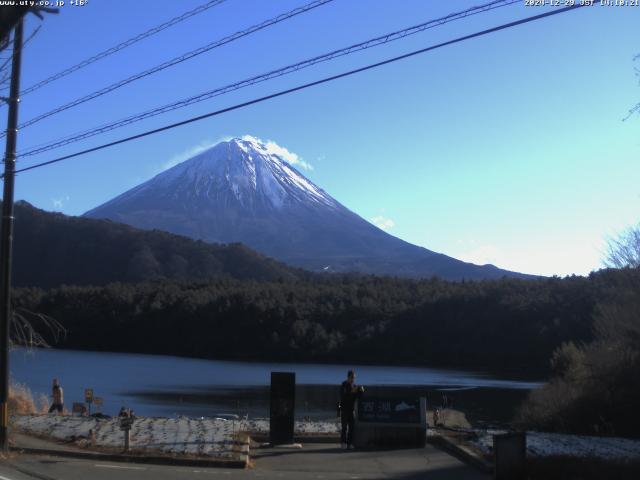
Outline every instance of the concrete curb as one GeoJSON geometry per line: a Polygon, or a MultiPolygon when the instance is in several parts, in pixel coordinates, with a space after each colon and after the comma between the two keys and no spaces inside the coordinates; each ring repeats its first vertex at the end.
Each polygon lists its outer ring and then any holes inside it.
{"type": "Polygon", "coordinates": [[[179,466],[201,467],[206,468],[247,468],[249,464],[249,452],[247,445],[245,454],[243,445],[243,454],[239,455],[239,460],[227,459],[184,458],[178,457],[122,454],[54,449],[45,449],[14,446],[11,450],[18,453],[38,455],[44,455],[73,458],[129,463],[138,463],[164,465],[179,466]]]}
{"type": "Polygon", "coordinates": [[[493,464],[489,462],[470,449],[464,446],[459,444],[448,438],[439,434],[435,434],[428,437],[427,441],[433,445],[437,446],[450,453],[457,458],[468,464],[473,466],[485,473],[492,473],[494,469],[493,464]]]}
{"type": "MultiPolygon", "coordinates": [[[[336,434],[315,434],[312,433],[308,434],[294,434],[293,441],[295,443],[331,443],[331,444],[340,442],[340,437],[336,434]]],[[[257,443],[269,443],[269,435],[260,433],[249,433],[251,440],[257,443]]]]}

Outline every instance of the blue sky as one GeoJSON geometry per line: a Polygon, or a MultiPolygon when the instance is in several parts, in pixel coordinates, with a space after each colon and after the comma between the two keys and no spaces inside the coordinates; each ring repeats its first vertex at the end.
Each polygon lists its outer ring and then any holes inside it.
{"type": "MultiPolygon", "coordinates": [[[[640,220],[640,116],[621,121],[640,98],[635,56],[640,52],[640,8],[595,6],[574,11],[441,49],[371,71],[134,142],[19,175],[16,182],[16,199],[24,199],[43,209],[78,215],[156,174],[194,150],[229,136],[251,135],[280,144],[312,166],[302,172],[350,209],[407,241],[475,263],[492,263],[512,270],[549,275],[585,274],[600,267],[605,238],[640,220]]],[[[247,37],[20,131],[19,150],[156,106],[481,3],[475,1],[336,1],[247,37]]],[[[301,5],[304,1],[228,0],[221,5],[25,97],[21,105],[21,121],[214,40],[301,5]]],[[[161,1],[90,0],[85,7],[64,6],[58,16],[48,16],[37,35],[24,50],[22,86],[26,87],[60,70],[200,4],[205,0],[161,1]]],[[[525,2],[448,24],[381,47],[368,50],[180,110],[61,149],[18,161],[23,166],[206,112],[546,10],[539,7],[524,7],[525,2]]],[[[34,16],[27,21],[27,33],[40,23],[34,16]]]]}

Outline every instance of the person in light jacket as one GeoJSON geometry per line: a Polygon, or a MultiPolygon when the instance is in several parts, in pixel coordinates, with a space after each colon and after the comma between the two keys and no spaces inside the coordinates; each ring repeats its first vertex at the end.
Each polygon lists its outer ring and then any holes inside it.
{"type": "Polygon", "coordinates": [[[63,390],[57,378],[54,378],[52,388],[52,400],[53,398],[52,404],[49,409],[49,413],[56,411],[61,414],[63,413],[64,403],[64,395],[63,390]]]}

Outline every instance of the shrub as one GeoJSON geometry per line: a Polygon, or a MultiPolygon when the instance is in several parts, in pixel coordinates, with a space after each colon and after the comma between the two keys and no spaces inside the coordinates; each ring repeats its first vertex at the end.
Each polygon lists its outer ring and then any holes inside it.
{"type": "Polygon", "coordinates": [[[581,434],[612,435],[635,437],[640,437],[640,385],[637,381],[640,374],[640,290],[636,288],[620,292],[615,302],[601,305],[597,308],[594,323],[594,341],[579,347],[571,343],[564,344],[555,351],[551,358],[552,377],[546,385],[531,392],[525,402],[518,411],[515,422],[520,428],[581,434]]]}
{"type": "Polygon", "coordinates": [[[23,384],[12,384],[9,388],[8,410],[10,414],[31,414],[39,412],[36,407],[31,390],[23,384]]]}

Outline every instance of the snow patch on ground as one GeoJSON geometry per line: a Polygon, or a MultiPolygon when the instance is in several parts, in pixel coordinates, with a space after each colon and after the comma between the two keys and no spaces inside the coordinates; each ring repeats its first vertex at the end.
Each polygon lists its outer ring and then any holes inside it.
{"type": "MultiPolygon", "coordinates": [[[[613,437],[600,437],[538,432],[527,432],[527,454],[534,457],[555,456],[565,456],[608,459],[640,459],[640,440],[636,440],[613,437]]],[[[490,454],[493,449],[493,434],[507,433],[503,430],[484,430],[477,431],[478,439],[472,442],[485,453],[490,454]]]]}
{"type": "MultiPolygon", "coordinates": [[[[308,421],[294,421],[294,431],[299,434],[307,434],[311,433],[326,434],[339,434],[339,425],[337,421],[308,421]]],[[[244,421],[246,426],[247,431],[252,432],[269,433],[269,419],[253,419],[244,421]]]]}
{"type": "MultiPolygon", "coordinates": [[[[236,441],[236,434],[242,431],[244,426],[243,422],[215,418],[209,419],[138,417],[134,423],[131,431],[130,446],[133,451],[153,451],[171,454],[184,454],[223,457],[235,457],[241,447],[236,441]]],[[[62,441],[71,441],[89,438],[92,430],[95,438],[95,447],[122,448],[124,440],[124,432],[120,430],[119,418],[99,419],[83,417],[48,415],[27,415],[13,418],[13,426],[25,433],[48,437],[62,441]]]]}
{"type": "MultiPolygon", "coordinates": [[[[253,432],[267,433],[269,429],[269,419],[253,419],[191,418],[183,417],[175,418],[137,417],[132,428],[130,438],[130,446],[133,451],[157,451],[170,454],[182,454],[223,457],[234,457],[240,449],[236,439],[238,433],[253,432]]],[[[47,414],[16,416],[12,418],[13,426],[22,432],[68,442],[83,439],[89,439],[93,431],[96,447],[122,448],[125,434],[120,430],[118,418],[100,419],[85,417],[62,416],[47,414]]],[[[296,433],[338,433],[338,422],[295,421],[295,429],[296,433]]]]}
{"type": "MultiPolygon", "coordinates": [[[[258,418],[254,419],[192,418],[182,417],[174,418],[138,417],[134,423],[131,432],[131,449],[139,451],[158,451],[170,454],[184,454],[223,457],[235,457],[240,450],[237,435],[244,432],[268,434],[270,420],[258,418]]],[[[46,414],[42,415],[28,415],[12,417],[13,427],[25,433],[68,442],[81,439],[89,439],[92,431],[97,447],[122,448],[124,436],[117,418],[103,419],[46,414]]],[[[640,440],[611,437],[582,436],[539,432],[527,432],[527,454],[534,457],[555,456],[566,456],[608,459],[640,459],[640,440]]],[[[294,430],[298,434],[337,434],[340,428],[337,421],[318,421],[300,420],[295,422],[294,430]]],[[[491,454],[493,449],[493,434],[507,433],[503,430],[474,430],[478,438],[471,442],[485,454],[491,454]]]]}

